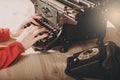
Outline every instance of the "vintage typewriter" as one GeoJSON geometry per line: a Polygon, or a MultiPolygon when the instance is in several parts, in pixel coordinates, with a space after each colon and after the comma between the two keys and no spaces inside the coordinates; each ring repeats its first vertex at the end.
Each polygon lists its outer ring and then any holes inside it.
{"type": "Polygon", "coordinates": [[[48,32],[49,36],[48,37],[42,40],[37,41],[34,45],[33,44],[35,50],[42,51],[46,51],[54,47],[58,46],[62,46],[60,49],[61,52],[67,52],[71,43],[77,42],[84,41],[96,38],[98,38],[98,43],[101,38],[104,38],[106,31],[106,21],[104,17],[103,18],[104,13],[104,9],[102,9],[102,3],[96,0],[37,0],[33,2],[35,3],[34,4],[36,12],[37,12],[44,18],[41,20],[35,20],[39,23],[44,27],[48,29],[50,31],[48,32]]]}

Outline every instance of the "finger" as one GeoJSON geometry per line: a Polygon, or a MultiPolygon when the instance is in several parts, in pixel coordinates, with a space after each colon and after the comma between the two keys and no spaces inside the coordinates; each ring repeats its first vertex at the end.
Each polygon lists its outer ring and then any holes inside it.
{"type": "Polygon", "coordinates": [[[34,38],[34,42],[35,42],[48,36],[48,34],[42,34],[44,35],[40,35],[34,38]]]}
{"type": "Polygon", "coordinates": [[[42,18],[39,13],[36,13],[29,18],[36,18],[34,17],[39,16],[39,18],[42,18]]]}
{"type": "Polygon", "coordinates": [[[31,28],[32,28],[31,26],[26,28],[23,30],[28,32],[31,28]]]}
{"type": "Polygon", "coordinates": [[[40,15],[38,14],[40,13],[35,13],[36,16],[40,15]]]}
{"type": "Polygon", "coordinates": [[[34,20],[36,19],[32,19],[31,21],[34,25],[39,26],[40,24],[39,23],[34,20]]]}
{"type": "Polygon", "coordinates": [[[42,17],[40,16],[34,16],[31,18],[38,19],[42,19],[42,17]]]}
{"type": "Polygon", "coordinates": [[[26,25],[27,26],[30,22],[31,23],[32,18],[27,19],[29,20],[23,22],[21,25],[20,29],[24,29],[26,25]]]}
{"type": "Polygon", "coordinates": [[[40,28],[37,26],[31,26],[29,29],[29,33],[34,34],[32,33],[40,28]]]}
{"type": "Polygon", "coordinates": [[[46,28],[42,28],[40,29],[39,29],[33,32],[33,36],[37,36],[39,33],[46,32],[48,30],[46,28]]]}
{"type": "Polygon", "coordinates": [[[37,26],[32,25],[29,27],[25,28],[25,30],[30,31],[34,28],[36,27],[37,29],[37,26]]]}

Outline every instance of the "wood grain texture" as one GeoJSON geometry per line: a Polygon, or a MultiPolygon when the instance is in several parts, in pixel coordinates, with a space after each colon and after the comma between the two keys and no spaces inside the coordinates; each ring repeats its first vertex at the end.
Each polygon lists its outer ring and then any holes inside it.
{"type": "MultiPolygon", "coordinates": [[[[21,55],[12,66],[6,69],[0,70],[0,80],[74,80],[74,79],[68,76],[64,73],[64,71],[66,67],[66,61],[67,57],[71,56],[72,54],[83,50],[94,46],[97,44],[95,44],[96,40],[91,40],[83,43],[81,43],[77,44],[72,46],[68,52],[66,53],[61,53],[56,49],[52,52],[36,54],[26,55],[21,55]]],[[[107,30],[106,39],[105,37],[105,42],[108,41],[113,41],[118,45],[120,46],[120,32],[113,28],[108,28],[107,30]]],[[[6,43],[2,43],[0,44],[5,45],[6,43]]],[[[8,43],[10,42],[6,42],[8,43]]]]}

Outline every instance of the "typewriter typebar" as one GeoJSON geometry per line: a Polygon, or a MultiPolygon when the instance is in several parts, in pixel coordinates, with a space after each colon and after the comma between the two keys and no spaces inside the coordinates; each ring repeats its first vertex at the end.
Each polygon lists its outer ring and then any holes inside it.
{"type": "MultiPolygon", "coordinates": [[[[94,18],[98,17],[98,16],[94,10],[93,11],[91,10],[86,12],[86,9],[93,8],[99,6],[99,2],[90,1],[86,0],[37,0],[34,2],[35,10],[36,12],[40,14],[43,18],[42,20],[36,20],[37,22],[41,24],[41,26],[46,28],[50,31],[48,31],[49,36],[46,38],[42,40],[37,41],[33,46],[35,50],[44,51],[46,51],[56,46],[56,44],[58,45],[62,45],[63,47],[63,52],[67,51],[67,45],[69,45],[69,40],[70,42],[75,41],[81,41],[81,39],[85,39],[83,38],[89,39],[89,36],[96,37],[94,36],[98,34],[94,32],[99,32],[102,29],[97,28],[99,31],[93,31],[94,29],[92,29],[93,27],[94,21],[92,22],[84,21],[87,20],[91,21],[92,16],[94,16],[94,18]],[[90,19],[89,16],[88,14],[88,19],[85,15],[90,13],[90,19]],[[79,36],[73,36],[77,34],[82,34],[79,36]],[[91,23],[90,26],[88,23],[91,23]],[[91,29],[87,29],[87,27],[91,29]],[[92,15],[95,14],[96,16],[92,15]],[[84,34],[82,33],[87,32],[84,34]],[[83,25],[84,23],[85,25],[83,25]],[[87,23],[88,25],[86,25],[87,23]],[[91,32],[90,30],[92,30],[91,32]],[[65,49],[66,47],[66,51],[65,49]],[[84,18],[86,19],[83,19],[84,18]],[[92,33],[94,34],[91,34],[92,33]]],[[[96,25],[97,24],[98,26],[98,23],[94,24],[96,25]]],[[[103,21],[105,20],[101,20],[99,21],[103,21]]],[[[96,22],[96,19],[95,20],[96,22]]]]}

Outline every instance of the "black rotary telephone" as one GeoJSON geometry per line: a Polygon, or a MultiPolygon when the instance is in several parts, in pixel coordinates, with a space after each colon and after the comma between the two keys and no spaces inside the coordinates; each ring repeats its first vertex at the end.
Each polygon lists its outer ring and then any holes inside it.
{"type": "Polygon", "coordinates": [[[120,71],[120,47],[115,44],[115,43],[111,41],[107,41],[109,42],[104,43],[92,48],[90,48],[86,50],[76,53],[72,56],[67,58],[67,66],[65,70],[65,73],[68,75],[73,77],[77,80],[83,80],[83,78],[90,78],[102,80],[120,80],[120,75],[119,77],[120,71]]]}

